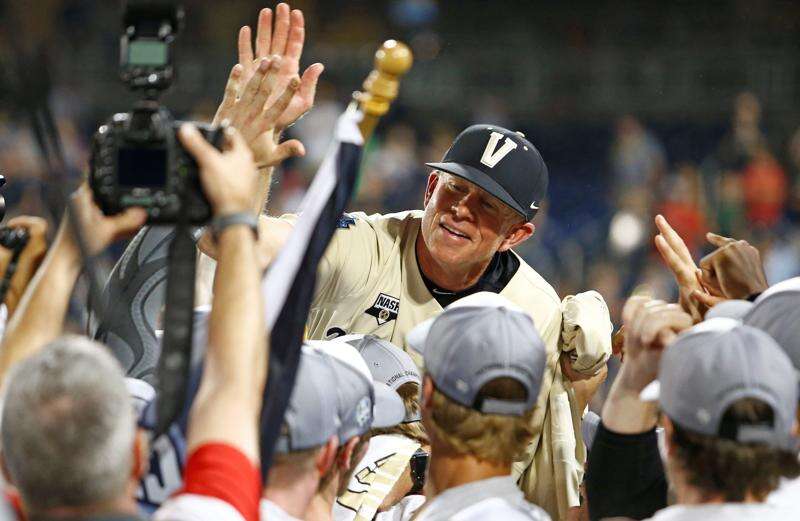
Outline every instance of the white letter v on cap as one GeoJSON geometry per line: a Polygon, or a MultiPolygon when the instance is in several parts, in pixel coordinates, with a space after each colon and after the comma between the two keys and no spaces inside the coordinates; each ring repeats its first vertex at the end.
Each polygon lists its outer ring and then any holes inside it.
{"type": "Polygon", "coordinates": [[[496,132],[492,132],[489,140],[484,151],[480,162],[485,165],[491,168],[495,167],[509,152],[517,148],[518,144],[510,138],[506,137],[501,147],[497,150],[497,145],[503,134],[496,132]]]}

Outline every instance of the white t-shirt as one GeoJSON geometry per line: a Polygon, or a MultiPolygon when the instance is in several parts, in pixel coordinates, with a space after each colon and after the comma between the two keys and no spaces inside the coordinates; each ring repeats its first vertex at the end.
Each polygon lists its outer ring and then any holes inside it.
{"type": "Polygon", "coordinates": [[[303,521],[300,519],[292,516],[275,503],[267,499],[262,498],[260,502],[260,507],[259,509],[261,520],[266,521],[303,521]]]}
{"type": "Polygon", "coordinates": [[[719,504],[685,505],[675,505],[663,509],[649,520],[653,521],[786,521],[800,517],[797,511],[791,512],[784,508],[764,503],[723,503],[719,504]]]}
{"type": "Polygon", "coordinates": [[[767,497],[766,503],[779,507],[793,509],[796,514],[798,519],[800,519],[800,478],[796,478],[791,480],[787,479],[782,479],[778,488],[767,497]]]}

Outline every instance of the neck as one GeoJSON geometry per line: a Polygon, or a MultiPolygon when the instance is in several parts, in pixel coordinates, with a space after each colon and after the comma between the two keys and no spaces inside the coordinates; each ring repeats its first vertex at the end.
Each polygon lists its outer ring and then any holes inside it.
{"type": "MultiPolygon", "coordinates": [[[[687,483],[685,479],[681,476],[674,480],[674,487],[676,504],[687,505],[714,504],[720,504],[728,502],[723,495],[704,491],[687,483]]],[[[737,501],[737,503],[759,503],[763,502],[763,498],[756,497],[749,489],[742,501],[737,501]]]]}
{"type": "Polygon", "coordinates": [[[327,484],[314,495],[306,512],[305,521],[332,521],[332,511],[334,503],[336,499],[339,482],[339,476],[334,476],[327,484]]]}
{"type": "Polygon", "coordinates": [[[132,495],[125,495],[112,500],[79,507],[59,507],[43,510],[26,509],[28,519],[34,520],[39,518],[52,519],[62,519],[67,520],[75,518],[81,518],[95,516],[103,514],[128,515],[138,515],[138,509],[132,495]]]}
{"type": "Polygon", "coordinates": [[[511,475],[511,463],[498,463],[481,460],[469,455],[457,454],[451,451],[438,449],[432,445],[428,475],[431,497],[435,497],[448,489],[486,479],[511,475]]]}
{"type": "Polygon", "coordinates": [[[293,479],[281,479],[280,467],[270,471],[269,479],[262,496],[275,504],[291,516],[300,519],[305,518],[310,505],[316,493],[319,480],[315,474],[308,473],[304,476],[292,476],[293,479]]]}
{"type": "Polygon", "coordinates": [[[431,254],[425,243],[421,231],[417,237],[415,248],[418,266],[425,277],[439,287],[449,291],[458,292],[467,289],[476,284],[491,262],[492,256],[487,260],[467,265],[444,265],[435,259],[431,254]]]}

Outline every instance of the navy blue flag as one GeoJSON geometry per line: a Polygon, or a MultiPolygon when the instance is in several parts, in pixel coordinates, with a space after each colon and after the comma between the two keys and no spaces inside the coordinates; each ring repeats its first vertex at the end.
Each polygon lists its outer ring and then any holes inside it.
{"type": "Polygon", "coordinates": [[[262,474],[265,480],[272,460],[274,446],[279,435],[296,376],[308,313],[312,302],[316,281],[317,268],[350,199],[357,179],[363,145],[363,139],[357,125],[361,113],[349,111],[339,117],[334,140],[301,204],[301,213],[287,242],[265,275],[262,286],[265,302],[265,317],[270,345],[268,376],[264,393],[260,424],[262,474]]]}

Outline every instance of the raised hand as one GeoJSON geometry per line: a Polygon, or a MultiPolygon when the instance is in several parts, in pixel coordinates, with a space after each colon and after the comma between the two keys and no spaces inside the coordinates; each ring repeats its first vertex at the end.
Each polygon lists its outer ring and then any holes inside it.
{"type": "Polygon", "coordinates": [[[294,139],[277,144],[277,122],[287,109],[301,82],[295,75],[281,91],[276,78],[282,61],[278,58],[261,58],[258,65],[249,78],[245,86],[240,87],[244,76],[243,69],[239,63],[232,70],[220,110],[229,124],[238,130],[252,151],[258,168],[275,166],[289,157],[304,155],[305,150],[301,142],[294,139]]]}
{"type": "MultiPolygon", "coordinates": [[[[252,44],[251,28],[247,26],[241,28],[238,37],[239,68],[237,74],[241,75],[240,85],[246,84],[255,72],[261,59],[270,57],[281,59],[277,75],[275,93],[280,92],[299,74],[301,57],[305,38],[304,16],[301,10],[291,10],[286,3],[279,3],[275,11],[275,22],[273,31],[273,13],[271,9],[262,9],[259,15],[256,38],[255,53],[252,44]]],[[[320,63],[314,63],[303,72],[299,85],[285,112],[281,114],[276,124],[276,128],[279,132],[294,123],[313,106],[318,80],[325,67],[320,63]]],[[[214,120],[217,125],[229,117],[222,103],[214,120]]]]}
{"type": "Polygon", "coordinates": [[[718,299],[708,293],[701,283],[700,272],[683,240],[662,215],[658,215],[655,219],[655,223],[660,233],[655,238],[655,245],[662,258],[674,276],[679,288],[679,303],[684,310],[691,315],[696,323],[702,320],[706,312],[718,299]]]}
{"type": "MultiPolygon", "coordinates": [[[[147,217],[146,211],[142,208],[128,208],[121,213],[111,216],[104,215],[94,202],[92,194],[88,184],[83,183],[71,196],[76,214],[84,232],[88,253],[92,255],[99,253],[116,240],[132,236],[144,225],[147,217]]],[[[69,243],[74,247],[74,239],[71,229],[65,221],[58,235],[65,234],[69,243]]]]}
{"type": "Polygon", "coordinates": [[[712,244],[718,248],[700,260],[701,278],[702,283],[708,290],[716,295],[731,299],[744,299],[767,290],[768,285],[758,250],[746,241],[729,238],[708,232],[706,238],[712,244]]]}
{"type": "Polygon", "coordinates": [[[656,378],[662,350],[674,340],[678,333],[692,326],[693,322],[692,317],[677,305],[640,296],[634,296],[627,301],[623,310],[623,318],[626,330],[624,339],[625,363],[630,366],[624,383],[629,390],[638,392],[656,378]]]}

